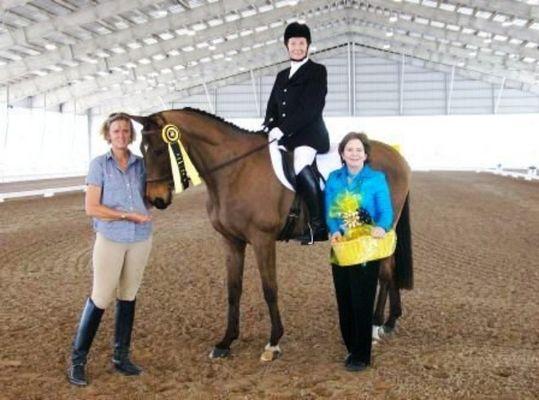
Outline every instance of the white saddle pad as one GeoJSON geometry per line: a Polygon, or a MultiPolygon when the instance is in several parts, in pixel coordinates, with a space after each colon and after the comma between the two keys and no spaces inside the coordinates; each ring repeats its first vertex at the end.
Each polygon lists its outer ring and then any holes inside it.
{"type": "MultiPolygon", "coordinates": [[[[342,167],[341,161],[338,152],[338,144],[331,144],[329,152],[324,154],[318,154],[316,158],[318,169],[324,178],[326,180],[331,172],[342,167]]],[[[279,150],[277,142],[272,142],[269,147],[273,169],[280,182],[288,189],[292,191],[295,191],[284,175],[281,152],[279,150]]]]}

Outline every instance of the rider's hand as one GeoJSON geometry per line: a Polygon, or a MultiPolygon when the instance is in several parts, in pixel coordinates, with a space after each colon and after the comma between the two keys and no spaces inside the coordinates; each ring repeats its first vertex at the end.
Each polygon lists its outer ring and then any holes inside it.
{"type": "Polygon", "coordinates": [[[371,236],[375,238],[383,238],[381,237],[385,236],[386,232],[382,227],[376,226],[377,227],[373,227],[371,231],[371,236]]]}
{"type": "Polygon", "coordinates": [[[275,140],[279,141],[284,135],[282,131],[277,127],[274,127],[270,132],[268,137],[269,141],[275,140]]]}

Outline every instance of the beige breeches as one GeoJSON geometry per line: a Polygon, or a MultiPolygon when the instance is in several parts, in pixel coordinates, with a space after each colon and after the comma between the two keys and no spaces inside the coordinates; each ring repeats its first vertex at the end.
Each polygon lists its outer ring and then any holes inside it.
{"type": "Polygon", "coordinates": [[[104,309],[116,298],[131,301],[135,299],[142,280],[144,270],[148,260],[152,243],[152,237],[142,242],[128,243],[121,243],[112,241],[106,238],[102,234],[97,233],[93,251],[93,285],[91,298],[97,307],[104,309]]]}

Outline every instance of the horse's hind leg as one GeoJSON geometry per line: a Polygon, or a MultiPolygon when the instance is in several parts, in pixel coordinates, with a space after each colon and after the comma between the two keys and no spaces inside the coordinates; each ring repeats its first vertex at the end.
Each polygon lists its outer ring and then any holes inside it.
{"type": "Polygon", "coordinates": [[[401,300],[400,291],[394,279],[389,285],[389,301],[390,305],[389,310],[389,315],[387,320],[384,325],[385,332],[391,333],[395,328],[397,319],[402,315],[402,305],[401,300]]]}
{"type": "Polygon", "coordinates": [[[384,280],[379,279],[379,288],[377,296],[377,300],[374,314],[373,319],[373,325],[380,326],[384,324],[385,310],[388,292],[387,282],[383,281],[384,280]]]}
{"type": "Polygon", "coordinates": [[[264,296],[269,310],[271,322],[271,332],[270,339],[261,358],[264,361],[270,361],[277,357],[281,352],[278,343],[284,332],[278,306],[278,290],[276,272],[276,260],[275,241],[270,237],[265,236],[254,242],[253,245],[261,278],[264,296]]]}
{"type": "Polygon", "coordinates": [[[235,240],[230,240],[225,238],[227,278],[228,298],[228,315],[227,328],[223,338],[214,348],[210,354],[210,358],[216,358],[229,356],[230,350],[230,346],[233,341],[239,337],[239,327],[240,299],[242,291],[242,286],[244,262],[246,242],[235,240]]]}

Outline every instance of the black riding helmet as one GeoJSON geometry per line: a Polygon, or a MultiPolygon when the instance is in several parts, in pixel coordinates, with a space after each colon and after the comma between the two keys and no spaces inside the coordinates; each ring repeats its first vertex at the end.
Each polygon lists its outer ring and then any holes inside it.
{"type": "Polygon", "coordinates": [[[284,43],[286,47],[289,39],[293,37],[302,37],[306,39],[308,45],[312,44],[311,43],[311,36],[309,27],[305,24],[303,24],[296,22],[291,22],[286,28],[284,34],[284,43]]]}

